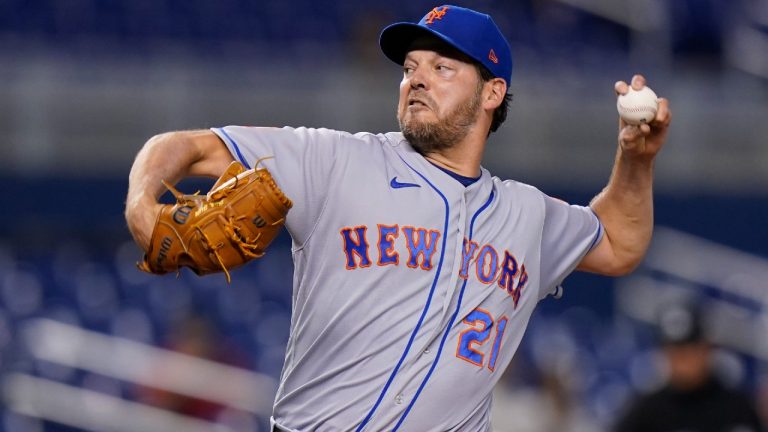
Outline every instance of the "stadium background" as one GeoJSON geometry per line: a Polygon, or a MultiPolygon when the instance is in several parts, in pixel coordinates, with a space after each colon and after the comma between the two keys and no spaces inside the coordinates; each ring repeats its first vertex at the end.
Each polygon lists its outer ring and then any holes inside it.
{"type": "MultiPolygon", "coordinates": [[[[417,19],[436,3],[397,0],[387,2],[146,0],[111,2],[96,0],[1,0],[0,7],[0,186],[4,200],[0,217],[0,431],[265,431],[289,326],[291,271],[289,239],[281,236],[264,259],[235,272],[231,287],[219,276],[150,277],[134,270],[139,253],[131,241],[122,216],[127,177],[135,152],[156,132],[233,124],[326,127],[352,131],[394,130],[399,68],[385,60],[377,48],[378,31],[390,21],[417,19]],[[181,353],[203,356],[213,361],[200,361],[181,353]]],[[[607,430],[631,395],[653,389],[662,378],[653,325],[658,309],[675,301],[694,301],[706,311],[707,328],[721,347],[717,369],[727,382],[753,394],[768,416],[768,157],[768,3],[764,0],[523,0],[454,2],[491,13],[511,42],[515,61],[511,91],[515,94],[507,123],[492,138],[484,165],[501,177],[525,181],[570,202],[586,204],[607,180],[615,151],[616,117],[612,84],[641,71],[656,91],[671,100],[675,115],[668,142],[657,163],[656,237],[646,260],[633,275],[615,280],[580,274],[568,278],[564,299],[542,302],[499,392],[505,403],[496,430],[509,431],[508,420],[559,415],[587,430],[607,430]]],[[[193,181],[183,183],[188,192],[210,183],[193,181]]]]}

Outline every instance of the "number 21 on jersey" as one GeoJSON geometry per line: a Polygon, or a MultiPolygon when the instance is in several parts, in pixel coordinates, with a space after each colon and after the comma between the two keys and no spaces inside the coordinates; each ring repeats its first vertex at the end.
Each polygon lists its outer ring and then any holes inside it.
{"type": "Polygon", "coordinates": [[[490,357],[487,366],[491,371],[495,370],[496,362],[502,339],[508,320],[507,316],[502,316],[499,320],[495,322],[491,314],[487,311],[478,308],[467,314],[462,323],[468,325],[469,328],[461,332],[458,339],[458,343],[456,357],[483,368],[484,362],[489,345],[486,345],[493,333],[492,343],[490,345],[490,357]]]}

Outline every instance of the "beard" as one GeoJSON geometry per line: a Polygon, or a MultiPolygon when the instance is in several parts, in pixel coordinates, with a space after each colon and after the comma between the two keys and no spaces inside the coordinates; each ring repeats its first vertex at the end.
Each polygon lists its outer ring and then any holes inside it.
{"type": "MultiPolygon", "coordinates": [[[[398,121],[402,134],[415,150],[422,155],[440,151],[453,147],[467,136],[480,114],[480,110],[482,86],[478,86],[477,90],[472,98],[435,122],[420,121],[413,118],[407,120],[407,113],[404,112],[402,116],[398,115],[398,121]]],[[[427,99],[434,108],[431,99],[427,99]]]]}

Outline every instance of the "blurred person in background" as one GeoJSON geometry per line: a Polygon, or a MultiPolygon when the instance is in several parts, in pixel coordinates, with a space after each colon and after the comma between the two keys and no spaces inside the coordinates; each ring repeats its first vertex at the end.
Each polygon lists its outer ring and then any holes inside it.
{"type": "Polygon", "coordinates": [[[727,387],[719,379],[713,366],[713,356],[715,349],[704,333],[700,311],[689,307],[675,306],[663,312],[660,317],[659,328],[662,350],[667,367],[668,378],[663,388],[638,398],[620,418],[615,429],[616,432],[755,432],[764,431],[752,402],[745,394],[727,387]]]}
{"type": "Polygon", "coordinates": [[[757,410],[763,425],[768,425],[768,376],[764,372],[758,379],[758,387],[756,399],[756,408],[757,410]]]}
{"type": "MultiPolygon", "coordinates": [[[[191,313],[178,320],[170,330],[167,339],[166,348],[179,353],[224,364],[240,365],[239,356],[228,345],[221,343],[222,339],[213,323],[203,315],[195,313],[191,313]]],[[[179,394],[155,388],[141,387],[137,393],[137,398],[144,403],[188,416],[214,421],[225,407],[217,403],[210,401],[179,394]]],[[[154,372],[157,376],[169,374],[178,375],[170,370],[177,367],[175,362],[158,364],[154,372]]],[[[210,386],[215,386],[219,383],[211,382],[210,386]]]]}
{"type": "Polygon", "coordinates": [[[533,385],[523,385],[515,381],[514,375],[519,373],[515,364],[505,372],[494,392],[494,402],[492,412],[493,432],[594,432],[602,430],[595,420],[589,416],[581,403],[576,399],[566,377],[562,376],[562,372],[543,366],[536,366],[526,369],[523,373],[535,376],[533,385]]]}

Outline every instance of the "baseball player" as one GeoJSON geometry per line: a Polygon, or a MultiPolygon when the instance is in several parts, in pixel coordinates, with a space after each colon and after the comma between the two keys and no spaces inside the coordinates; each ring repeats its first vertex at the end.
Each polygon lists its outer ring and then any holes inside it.
{"type": "MultiPolygon", "coordinates": [[[[292,238],[295,271],[290,335],[272,419],[274,431],[490,431],[491,391],[515,353],[536,303],[550,295],[559,295],[562,280],[575,269],[609,275],[626,274],[640,262],[649,243],[652,229],[652,175],[654,160],[664,141],[671,114],[663,98],[654,122],[639,127],[620,123],[616,161],[608,186],[586,207],[565,204],[524,183],[493,177],[480,163],[488,135],[505,120],[513,58],[507,42],[490,16],[449,4],[432,9],[417,23],[397,23],[383,29],[379,43],[386,57],[403,66],[397,113],[401,132],[374,134],[299,127],[269,128],[230,126],[208,130],[165,133],[150,139],[139,153],[131,171],[126,216],[135,240],[146,249],[163,190],[161,180],[176,181],[187,175],[219,176],[233,159],[252,168],[261,157],[274,156],[263,162],[278,184],[294,204],[284,223],[292,238]]],[[[644,87],[644,77],[637,75],[630,84],[636,89],[644,87]]],[[[617,82],[616,93],[627,93],[628,83],[617,82]]]]}

